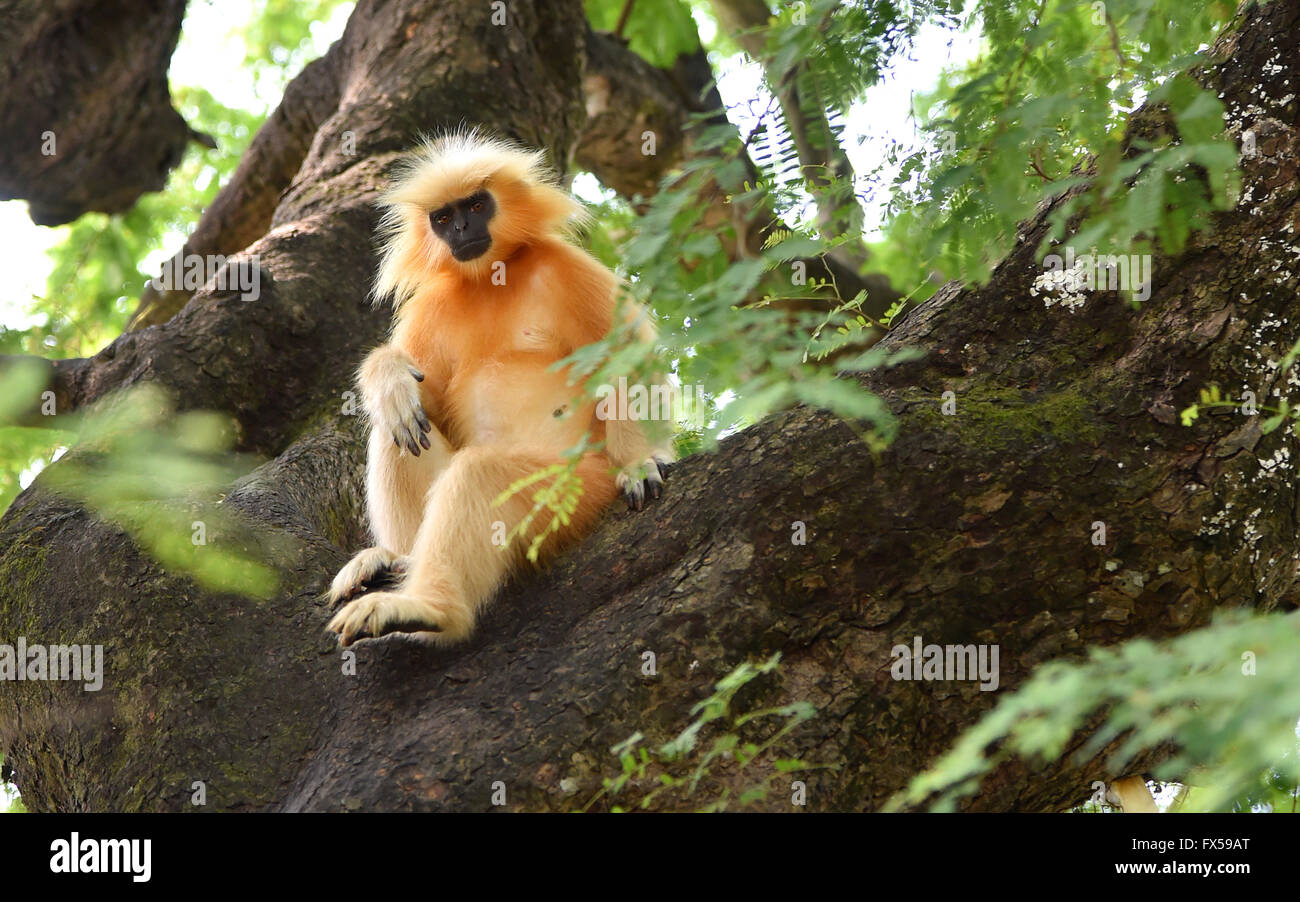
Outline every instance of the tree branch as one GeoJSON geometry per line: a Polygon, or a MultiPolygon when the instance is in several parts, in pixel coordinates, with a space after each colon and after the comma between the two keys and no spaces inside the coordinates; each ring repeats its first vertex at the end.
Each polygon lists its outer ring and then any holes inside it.
{"type": "MultiPolygon", "coordinates": [[[[282,100],[248,147],[232,177],[204,212],[191,235],[170,262],[179,271],[188,256],[233,255],[244,249],[267,231],[281,194],[291,184],[321,123],[336,111],[339,99],[339,85],[336,74],[339,56],[337,45],[320,58],[310,63],[287,87],[282,100]]],[[[192,293],[182,289],[162,290],[150,279],[127,329],[134,330],[166,322],[188,302],[192,293]]]]}
{"type": "Polygon", "coordinates": [[[38,426],[49,426],[54,424],[48,417],[57,417],[71,412],[81,406],[83,402],[80,394],[82,376],[89,366],[89,358],[53,360],[30,355],[16,355],[0,354],[0,381],[18,369],[28,370],[38,374],[37,390],[29,399],[26,407],[17,411],[5,425],[38,426]],[[48,391],[53,392],[53,411],[46,405],[44,395],[48,391]]]}
{"type": "Polygon", "coordinates": [[[0,65],[0,200],[26,198],[33,221],[44,226],[68,222],[91,210],[114,213],[129,209],[143,192],[160,190],[194,134],[171,104],[167,81],[168,64],[180,31],[186,0],[69,0],[55,4],[44,0],[16,0],[3,5],[6,59],[0,65]]]}
{"type": "MultiPolygon", "coordinates": [[[[587,70],[583,85],[589,119],[574,156],[579,165],[596,175],[603,183],[642,209],[664,179],[695,155],[725,160],[730,151],[726,146],[698,147],[691,124],[702,115],[706,123],[728,125],[723,103],[715,87],[712,69],[702,48],[678,58],[671,71],[655,68],[610,35],[587,31],[587,70]],[[645,153],[646,133],[653,137],[655,153],[645,153]]],[[[771,229],[785,227],[769,206],[741,199],[747,182],[754,185],[758,175],[748,155],[743,155],[741,171],[723,185],[711,180],[700,192],[706,226],[730,225],[734,237],[723,246],[733,260],[758,256],[771,229]]],[[[804,260],[810,279],[834,282],[845,300],[864,290],[869,297],[863,308],[868,315],[878,316],[902,296],[883,274],[862,274],[836,254],[804,260]]],[[[729,167],[716,167],[725,179],[729,167]]]]}

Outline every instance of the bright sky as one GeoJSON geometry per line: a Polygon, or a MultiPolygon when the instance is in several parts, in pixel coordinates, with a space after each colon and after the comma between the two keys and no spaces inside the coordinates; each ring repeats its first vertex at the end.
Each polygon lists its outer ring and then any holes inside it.
{"type": "MultiPolygon", "coordinates": [[[[965,64],[974,59],[980,47],[977,34],[966,31],[955,33],[930,24],[919,31],[913,50],[889,64],[881,83],[870,89],[865,99],[850,109],[845,124],[845,151],[860,179],[881,168],[891,139],[909,148],[920,144],[912,112],[913,96],[933,91],[942,72],[965,64]]],[[[759,67],[740,55],[714,62],[721,96],[730,109],[729,118],[747,135],[756,120],[748,115],[753,99],[762,95],[765,107],[767,96],[759,67]]],[[[867,240],[877,240],[883,215],[884,198],[867,204],[864,231],[867,240]]],[[[892,180],[897,168],[884,167],[882,177],[892,180]]],[[[701,27],[702,36],[707,40],[706,28],[701,27]]]]}

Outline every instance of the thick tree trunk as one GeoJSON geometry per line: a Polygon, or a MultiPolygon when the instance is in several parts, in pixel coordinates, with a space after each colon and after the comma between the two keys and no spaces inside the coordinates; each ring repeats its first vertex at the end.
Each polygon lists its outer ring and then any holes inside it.
{"type": "MultiPolygon", "coordinates": [[[[1299,58],[1277,52],[1300,27],[1298,0],[1248,10],[1205,77],[1226,95],[1234,131],[1253,130],[1257,153],[1243,159],[1249,199],[1175,259],[1156,259],[1153,296],[1136,311],[1115,294],[1095,294],[1074,314],[1030,294],[1047,211],[1023,228],[1023,239],[984,288],[944,290],[909,314],[884,343],[924,349],[925,359],[868,377],[901,420],[899,439],[876,457],[832,416],[803,408],[776,416],[673,468],[665,497],[642,513],[611,512],[598,532],[544,574],[509,586],[472,642],[445,652],[400,635],[356,646],[356,675],[346,674],[317,595],[362,537],[360,424],[338,410],[354,366],[385,324],[363,301],[372,266],[370,205],[388,164],[416,133],[469,118],[568,158],[584,127],[581,4],[513,5],[502,29],[481,2],[360,2],[329,66],[340,87],[255,251],[269,287],[255,304],[202,292],[179,314],[53,376],[70,406],[136,382],[156,381],[178,393],[183,406],[228,410],[241,426],[241,446],[274,458],[233,489],[223,502],[260,524],[244,541],[289,544],[277,564],[282,590],[268,602],[210,593],[151,561],[125,536],[35,483],[0,521],[0,637],[106,645],[105,689],[95,694],[62,683],[8,683],[0,700],[0,741],[32,809],[185,809],[194,780],[206,782],[208,805],[226,810],[489,809],[499,781],[513,810],[580,808],[619,767],[608,749],[638,730],[660,742],[687,724],[692,705],[740,661],[783,651],[783,666],[739,695],[737,707],[811,701],[819,714],[781,741],[780,752],[837,767],[804,774],[811,809],[875,809],[995,702],[969,682],[894,682],[890,649],[901,642],[999,644],[1001,692],[1014,688],[1039,662],[1136,636],[1165,637],[1203,625],[1217,606],[1269,608],[1296,603],[1296,493],[1288,465],[1272,465],[1293,436],[1261,433],[1259,417],[1204,417],[1192,430],[1177,425],[1177,411],[1209,383],[1271,396],[1275,361],[1295,340],[1286,322],[1300,281],[1294,228],[1300,224],[1299,58]],[[658,675],[643,676],[643,652],[655,653],[658,675]],[[356,135],[357,155],[341,153],[343,131],[356,135]],[[1093,545],[1094,521],[1106,524],[1106,544],[1093,545]],[[807,525],[807,544],[791,541],[795,522],[807,525]],[[941,411],[943,392],[954,392],[956,414],[941,411]]],[[[1112,778],[1097,758],[1039,769],[1017,761],[997,769],[970,805],[985,810],[1056,810],[1085,798],[1092,780],[1112,778]]],[[[718,767],[702,791],[743,790],[755,775],[718,767]]],[[[789,811],[789,792],[779,786],[756,806],[789,811]]]]}

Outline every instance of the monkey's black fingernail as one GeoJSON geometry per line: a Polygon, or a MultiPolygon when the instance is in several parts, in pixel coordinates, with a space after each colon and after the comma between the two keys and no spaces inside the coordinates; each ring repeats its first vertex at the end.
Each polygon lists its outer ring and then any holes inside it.
{"type": "Polygon", "coordinates": [[[666,465],[662,462],[656,459],[655,463],[660,475],[661,479],[666,480],[666,474],[667,472],[666,465]]]}
{"type": "Polygon", "coordinates": [[[418,382],[423,382],[426,376],[421,372],[413,367],[410,367],[410,371],[413,377],[418,382]]]}
{"type": "Polygon", "coordinates": [[[417,420],[422,430],[425,432],[431,431],[431,424],[423,410],[420,410],[417,415],[417,420]]]}
{"type": "Polygon", "coordinates": [[[417,457],[421,454],[420,449],[413,439],[408,439],[407,444],[407,448],[413,456],[417,457]]]}
{"type": "Polygon", "coordinates": [[[419,442],[422,447],[427,450],[431,447],[430,441],[426,435],[422,433],[419,438],[419,442]]]}

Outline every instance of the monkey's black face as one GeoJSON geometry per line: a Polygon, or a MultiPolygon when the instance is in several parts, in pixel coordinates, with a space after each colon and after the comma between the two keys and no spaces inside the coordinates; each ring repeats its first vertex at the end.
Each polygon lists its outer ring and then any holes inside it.
{"type": "Polygon", "coordinates": [[[482,190],[465,198],[460,199],[431,212],[429,218],[434,234],[446,243],[457,261],[466,262],[480,257],[490,248],[492,241],[488,225],[495,212],[496,204],[490,192],[482,190]]]}

